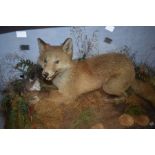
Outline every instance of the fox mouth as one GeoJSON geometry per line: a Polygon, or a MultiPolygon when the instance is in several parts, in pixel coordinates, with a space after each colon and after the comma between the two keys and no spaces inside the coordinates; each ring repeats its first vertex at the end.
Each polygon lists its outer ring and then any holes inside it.
{"type": "Polygon", "coordinates": [[[48,81],[52,81],[58,74],[57,70],[52,76],[44,74],[42,75],[43,77],[44,78],[48,81]]]}

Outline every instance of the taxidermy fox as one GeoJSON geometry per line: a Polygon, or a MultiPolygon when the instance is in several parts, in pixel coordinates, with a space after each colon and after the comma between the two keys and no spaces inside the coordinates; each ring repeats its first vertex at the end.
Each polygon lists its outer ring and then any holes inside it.
{"type": "Polygon", "coordinates": [[[51,101],[65,102],[72,101],[77,98],[81,94],[89,92],[102,87],[104,91],[108,94],[118,96],[123,96],[128,88],[132,87],[135,92],[141,96],[154,103],[155,103],[155,92],[151,85],[146,84],[140,81],[135,80],[135,73],[134,66],[131,61],[126,55],[118,53],[110,53],[92,57],[85,60],[78,61],[76,60],[72,60],[73,48],[72,39],[70,38],[66,39],[62,45],[58,46],[53,46],[44,42],[44,41],[38,38],[39,49],[40,51],[40,55],[38,59],[38,63],[40,64],[43,69],[42,73],[43,77],[47,80],[52,80],[54,85],[59,89],[51,93],[51,101]]]}

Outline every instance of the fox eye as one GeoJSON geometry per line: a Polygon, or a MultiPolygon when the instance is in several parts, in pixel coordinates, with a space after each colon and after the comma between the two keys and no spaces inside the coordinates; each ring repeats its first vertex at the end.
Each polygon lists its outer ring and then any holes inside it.
{"type": "Polygon", "coordinates": [[[53,63],[58,64],[59,62],[59,60],[57,60],[53,63]]]}

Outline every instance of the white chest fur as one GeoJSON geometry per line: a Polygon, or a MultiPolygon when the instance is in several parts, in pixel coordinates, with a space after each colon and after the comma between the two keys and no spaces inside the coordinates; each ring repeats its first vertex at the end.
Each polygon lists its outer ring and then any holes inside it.
{"type": "Polygon", "coordinates": [[[63,72],[58,74],[53,80],[53,84],[59,89],[64,88],[62,87],[66,87],[65,86],[69,80],[70,79],[69,75],[70,77],[70,72],[69,71],[65,71],[63,72]]]}

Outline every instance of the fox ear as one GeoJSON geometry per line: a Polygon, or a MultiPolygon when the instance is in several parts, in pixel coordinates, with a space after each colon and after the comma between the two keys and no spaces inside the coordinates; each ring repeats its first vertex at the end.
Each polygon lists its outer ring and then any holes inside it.
{"type": "Polygon", "coordinates": [[[73,50],[73,46],[72,39],[71,38],[67,38],[62,45],[64,52],[68,53],[67,54],[72,56],[73,50]]]}
{"type": "Polygon", "coordinates": [[[38,40],[39,51],[41,52],[45,50],[48,45],[47,43],[42,40],[43,39],[38,38],[37,40],[38,40]]]}

